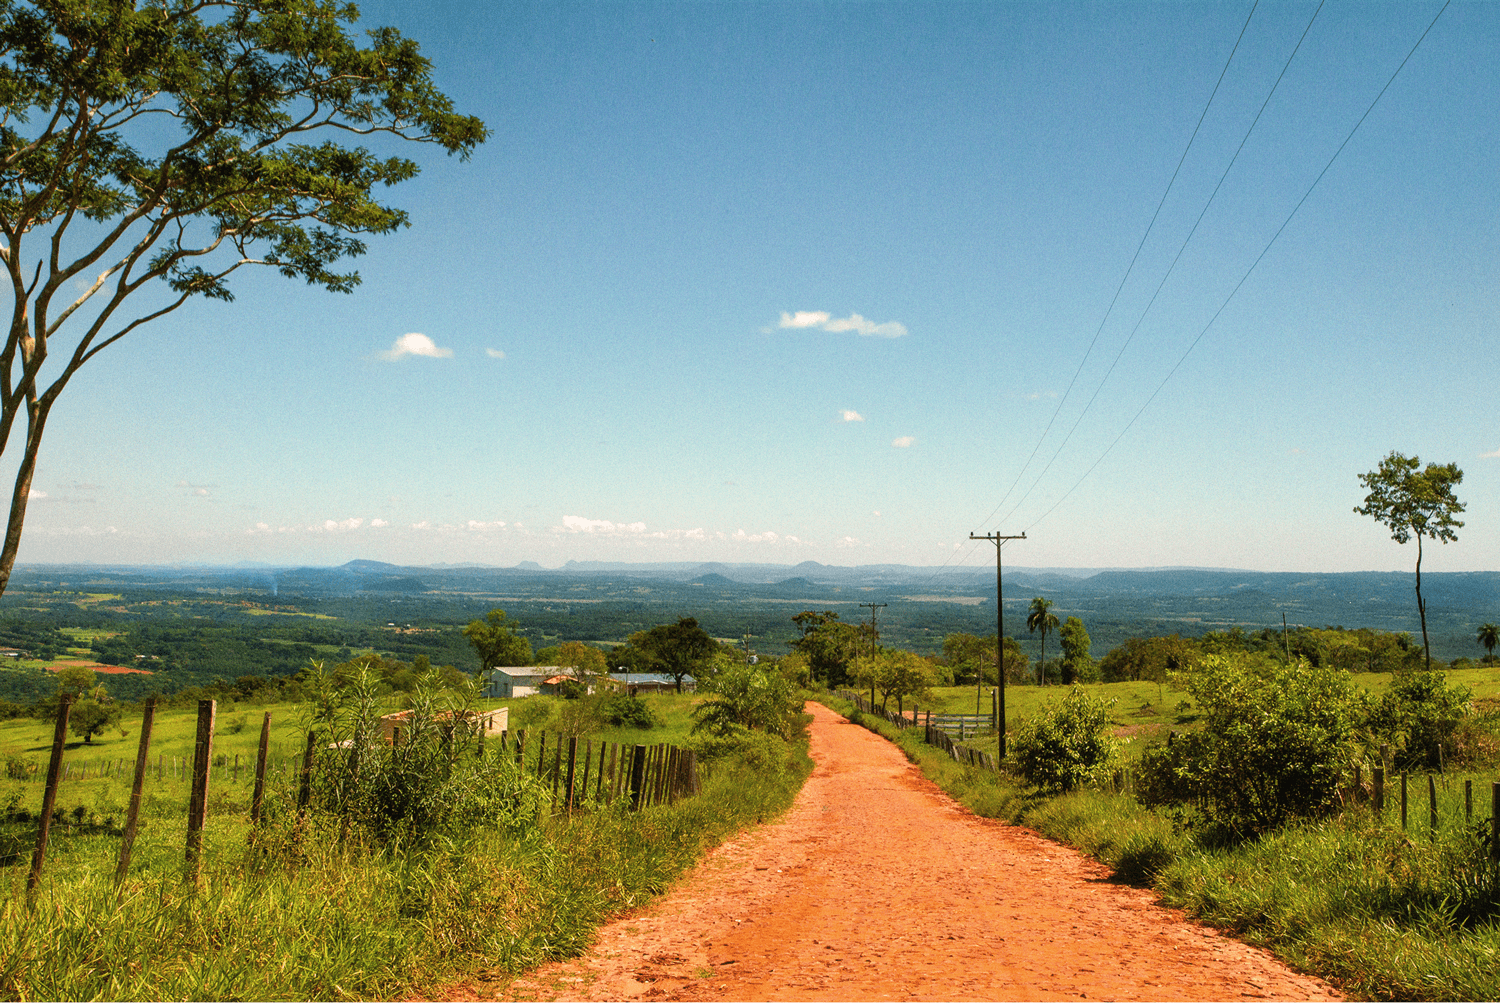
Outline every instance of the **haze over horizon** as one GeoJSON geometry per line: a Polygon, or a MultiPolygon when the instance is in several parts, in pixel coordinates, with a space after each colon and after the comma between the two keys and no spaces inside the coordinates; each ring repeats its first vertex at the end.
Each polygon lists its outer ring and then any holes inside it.
{"type": "Polygon", "coordinates": [[[538,4],[361,5],[364,25],[392,24],[420,43],[457,110],[483,117],[495,134],[467,165],[422,148],[371,147],[417,158],[424,173],[389,193],[413,226],[370,243],[353,296],[332,296],[265,273],[238,280],[235,303],[197,302],[134,333],[80,371],[57,405],[43,447],[19,563],[338,565],[355,558],[407,565],[593,561],[994,567],[993,546],[966,540],[970,532],[1028,533],[1005,549],[1006,568],[1184,567],[1268,571],[1411,571],[1417,552],[1353,509],[1364,497],[1357,479],[1393,449],[1465,469],[1457,543],[1424,547],[1424,573],[1500,569],[1500,425],[1493,419],[1500,322],[1500,122],[1500,5],[1448,7],[1310,193],[1306,193],[1443,5],[1433,2],[1366,7],[1315,4],[1252,5],[538,4]]]}

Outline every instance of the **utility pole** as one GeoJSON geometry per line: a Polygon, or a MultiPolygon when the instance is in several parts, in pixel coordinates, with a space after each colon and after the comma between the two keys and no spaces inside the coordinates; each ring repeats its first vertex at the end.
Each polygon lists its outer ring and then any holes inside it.
{"type": "MultiPolygon", "coordinates": [[[[972,533],[968,536],[972,540],[989,540],[995,543],[997,558],[997,634],[998,729],[998,758],[1003,760],[1006,755],[1006,739],[1005,682],[1003,662],[1003,593],[1001,552],[1005,541],[1018,539],[1025,540],[1026,536],[1024,532],[1018,535],[1004,536],[996,533],[979,536],[972,533]]],[[[976,689],[976,713],[978,713],[978,702],[982,692],[982,668],[976,689]]]]}
{"type": "Polygon", "coordinates": [[[870,701],[872,709],[875,699],[874,659],[878,650],[878,646],[876,626],[877,609],[886,607],[888,603],[860,603],[858,606],[871,608],[871,636],[872,648],[871,655],[872,659],[871,694],[870,701]]]}

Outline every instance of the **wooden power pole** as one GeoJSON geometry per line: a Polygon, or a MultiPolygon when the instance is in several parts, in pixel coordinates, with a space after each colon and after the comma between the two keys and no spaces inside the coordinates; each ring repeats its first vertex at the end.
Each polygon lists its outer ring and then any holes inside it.
{"type": "MultiPolygon", "coordinates": [[[[1006,755],[1006,733],[1005,682],[1003,660],[1003,595],[1001,551],[1006,540],[1027,539],[1024,532],[1018,535],[1006,536],[995,533],[981,536],[970,533],[970,540],[989,540],[995,543],[997,558],[997,661],[998,707],[996,712],[998,737],[998,757],[1003,760],[1006,755]]],[[[982,668],[980,668],[976,691],[976,713],[979,698],[982,692],[982,668]]]]}

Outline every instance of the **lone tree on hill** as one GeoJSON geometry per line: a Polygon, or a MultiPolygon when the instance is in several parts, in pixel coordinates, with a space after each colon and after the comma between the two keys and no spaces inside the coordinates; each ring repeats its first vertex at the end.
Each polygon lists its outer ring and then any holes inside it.
{"type": "Polygon", "coordinates": [[[1456,529],[1465,525],[1453,517],[1466,509],[1453,492],[1462,479],[1464,473],[1453,463],[1442,465],[1430,463],[1421,471],[1419,457],[1407,457],[1394,450],[1382,461],[1377,469],[1359,476],[1360,483],[1369,490],[1363,505],[1354,508],[1355,513],[1371,517],[1391,530],[1391,536],[1399,544],[1406,544],[1414,535],[1418,543],[1415,588],[1423,638],[1426,669],[1431,670],[1430,646],[1421,587],[1422,539],[1428,537],[1444,543],[1456,541],[1456,529]]]}
{"type": "Polygon", "coordinates": [[[193,296],[232,301],[228,278],[243,266],[259,264],[334,292],[350,292],[360,281],[358,273],[333,271],[340,259],[364,253],[363,234],[386,234],[408,224],[405,212],[377,202],[372,191],[414,177],[418,165],[333,138],[379,134],[433,144],[465,159],[488,134],[482,121],[454,113],[415,44],[389,27],[371,31],[364,48],[345,32],[359,17],[355,7],[321,0],[164,0],[139,6],[120,0],[80,0],[66,3],[0,3],[0,265],[13,288],[13,314],[0,358],[0,455],[23,414],[25,428],[0,559],[0,592],[4,592],[16,557],[43,430],[57,398],[79,367],[138,327],[172,312],[193,296]]]}

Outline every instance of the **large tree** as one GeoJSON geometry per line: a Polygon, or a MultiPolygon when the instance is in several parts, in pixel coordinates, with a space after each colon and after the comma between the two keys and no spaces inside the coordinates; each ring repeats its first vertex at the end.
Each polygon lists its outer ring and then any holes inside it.
{"type": "Polygon", "coordinates": [[[861,649],[869,650],[869,642],[857,626],[840,621],[838,612],[808,610],[791,617],[803,636],[790,642],[790,647],[806,655],[813,678],[827,686],[837,688],[850,680],[850,667],[861,649]]]}
{"type": "Polygon", "coordinates": [[[695,671],[720,648],[718,642],[699,626],[695,618],[683,617],[674,624],[663,624],[630,635],[628,639],[630,646],[644,653],[650,670],[662,672],[673,676],[677,691],[681,692],[684,679],[695,671]]]}
{"type": "Polygon", "coordinates": [[[1068,686],[1088,674],[1092,664],[1090,653],[1091,639],[1081,619],[1075,616],[1069,616],[1059,629],[1059,637],[1063,650],[1063,683],[1068,686]]]}
{"type": "Polygon", "coordinates": [[[1427,671],[1431,670],[1430,646],[1425,615],[1425,602],[1421,594],[1422,541],[1425,536],[1443,543],[1456,541],[1456,530],[1464,525],[1454,517],[1466,509],[1453,492],[1462,479],[1464,473],[1453,463],[1442,465],[1431,462],[1422,470],[1418,456],[1407,457],[1393,450],[1380,464],[1377,469],[1359,476],[1360,483],[1369,491],[1362,505],[1354,508],[1355,513],[1372,517],[1391,531],[1392,540],[1404,545],[1415,535],[1418,545],[1416,566],[1415,589],[1424,644],[1424,655],[1427,671]]]}
{"type": "Polygon", "coordinates": [[[496,608],[489,611],[485,619],[472,621],[463,630],[480,660],[480,679],[483,683],[496,667],[526,666],[532,664],[532,649],[528,639],[516,633],[508,622],[504,610],[496,608]]]}
{"type": "Polygon", "coordinates": [[[32,4],[0,1],[0,261],[13,289],[13,312],[0,360],[0,455],[23,414],[25,429],[0,560],[0,593],[6,587],[16,556],[43,431],[57,398],[78,369],[131,331],[178,308],[192,296],[231,301],[229,277],[244,266],[260,265],[336,292],[351,292],[359,274],[335,270],[340,259],[364,253],[363,235],[389,233],[407,224],[406,213],[376,201],[371,192],[415,176],[417,164],[337,141],[335,137],[385,135],[438,145],[465,158],[487,135],[479,119],[455,114],[414,42],[388,27],[371,31],[364,46],[347,32],[359,15],[353,6],[318,0],[159,0],[140,5],[119,0],[70,0],[32,4]]]}

